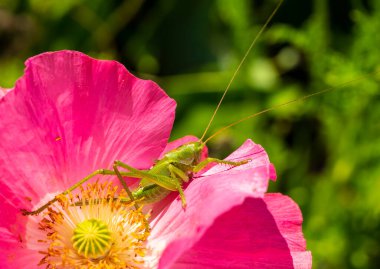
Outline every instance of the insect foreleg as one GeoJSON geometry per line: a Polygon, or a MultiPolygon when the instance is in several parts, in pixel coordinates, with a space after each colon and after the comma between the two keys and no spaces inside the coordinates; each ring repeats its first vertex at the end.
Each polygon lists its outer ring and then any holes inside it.
{"type": "Polygon", "coordinates": [[[204,168],[209,164],[214,162],[217,163],[229,165],[234,166],[239,166],[245,164],[249,162],[249,159],[235,162],[231,161],[222,160],[215,158],[206,158],[206,159],[202,161],[193,168],[193,172],[196,173],[200,171],[204,168]]]}
{"type": "Polygon", "coordinates": [[[189,176],[183,171],[175,166],[171,164],[168,165],[169,170],[171,173],[172,177],[178,178],[177,177],[181,178],[184,182],[188,182],[189,180],[189,176]]]}
{"type": "Polygon", "coordinates": [[[183,209],[184,208],[186,207],[186,201],[185,197],[181,184],[178,179],[177,176],[179,176],[183,181],[188,182],[189,178],[188,177],[184,172],[173,165],[169,163],[168,168],[175,184],[176,184],[181,200],[183,209]]]}

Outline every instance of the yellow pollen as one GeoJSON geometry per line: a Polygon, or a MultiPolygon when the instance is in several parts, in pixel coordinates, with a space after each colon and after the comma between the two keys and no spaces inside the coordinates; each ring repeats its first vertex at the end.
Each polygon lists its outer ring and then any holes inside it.
{"type": "Polygon", "coordinates": [[[116,187],[108,183],[102,183],[88,184],[86,188],[81,188],[80,193],[73,195],[57,196],[59,203],[54,204],[47,210],[47,214],[40,223],[40,229],[45,232],[47,238],[39,239],[38,243],[46,245],[46,251],[40,251],[44,256],[41,260],[39,265],[44,265],[48,268],[88,268],[92,269],[109,268],[143,268],[146,251],[146,242],[150,230],[147,215],[140,210],[134,209],[133,204],[127,203],[126,194],[118,191],[116,187]]]}

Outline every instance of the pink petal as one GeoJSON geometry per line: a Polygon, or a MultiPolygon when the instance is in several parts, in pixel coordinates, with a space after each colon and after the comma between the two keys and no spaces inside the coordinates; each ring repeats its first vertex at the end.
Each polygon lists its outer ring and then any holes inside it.
{"type": "MultiPolygon", "coordinates": [[[[297,205],[289,197],[278,194],[268,194],[263,198],[249,198],[241,205],[235,207],[217,218],[214,223],[194,246],[180,257],[172,268],[192,268],[196,269],[205,268],[297,268],[301,269],[311,268],[311,253],[306,250],[306,246],[302,231],[302,215],[297,205]]],[[[168,255],[182,242],[176,242],[168,247],[164,255],[168,255]]]]}
{"type": "Polygon", "coordinates": [[[274,165],[272,164],[271,163],[269,170],[270,168],[269,174],[270,172],[270,179],[274,181],[276,181],[277,177],[277,176],[274,165]]]}
{"type": "Polygon", "coordinates": [[[16,218],[19,208],[32,208],[45,194],[63,190],[96,169],[109,168],[114,160],[119,159],[139,168],[148,168],[163,150],[167,142],[174,118],[175,102],[170,98],[153,82],[139,79],[130,74],[122,65],[114,61],[95,60],[79,52],[67,51],[45,53],[29,59],[26,63],[25,75],[17,81],[15,88],[0,100],[0,173],[1,177],[0,188],[2,196],[0,226],[7,227],[16,222],[16,218]]]}
{"type": "Polygon", "coordinates": [[[14,89],[1,88],[0,86],[0,98],[4,97],[6,94],[12,90],[14,89]]]}
{"type": "Polygon", "coordinates": [[[266,190],[270,174],[270,165],[268,157],[262,147],[248,140],[234,153],[229,158],[237,160],[249,158],[253,158],[251,162],[245,165],[231,168],[224,165],[219,165],[215,166],[199,177],[194,179],[185,190],[185,194],[188,205],[185,210],[182,209],[181,202],[177,199],[170,203],[163,210],[159,209],[162,214],[156,215],[153,208],[153,215],[155,218],[152,222],[152,231],[150,245],[157,251],[152,255],[160,255],[162,251],[165,251],[160,261],[160,269],[171,264],[202,237],[204,233],[212,224],[217,217],[230,210],[234,206],[242,204],[247,197],[263,197],[266,190]],[[169,247],[165,250],[166,246],[171,246],[175,244],[174,248],[169,247]]]}
{"type": "Polygon", "coordinates": [[[0,249],[3,251],[0,251],[0,268],[5,269],[22,268],[26,268],[30,269],[39,268],[37,265],[41,259],[41,255],[38,251],[34,250],[27,249],[19,239],[5,228],[0,227],[0,249]]]}
{"type": "MultiPolygon", "coordinates": [[[[274,167],[270,162],[267,154],[262,146],[254,143],[252,140],[248,139],[243,144],[243,145],[227,157],[226,160],[235,161],[249,160],[248,164],[240,166],[234,167],[222,164],[216,165],[204,172],[198,176],[209,176],[214,174],[227,173],[235,173],[242,170],[246,170],[250,168],[254,168],[264,166],[268,173],[270,179],[276,179],[276,173],[274,167]]],[[[265,184],[265,188],[267,187],[265,184]]]]}

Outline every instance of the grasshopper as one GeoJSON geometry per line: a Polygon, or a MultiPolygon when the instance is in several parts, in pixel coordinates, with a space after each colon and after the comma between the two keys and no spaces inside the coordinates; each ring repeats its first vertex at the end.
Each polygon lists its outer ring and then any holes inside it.
{"type": "MultiPolygon", "coordinates": [[[[260,30],[256,35],[233,75],[228,84],[202,136],[198,141],[185,144],[168,152],[148,170],[139,170],[119,160],[114,161],[113,169],[100,169],[93,172],[60,194],[67,195],[80,186],[92,178],[99,175],[116,175],[129,197],[121,198],[121,203],[129,203],[134,202],[137,209],[139,202],[146,204],[157,202],[164,198],[173,191],[178,191],[184,209],[186,206],[186,200],[182,186],[185,183],[189,182],[193,174],[197,173],[211,163],[216,163],[237,166],[245,164],[250,160],[244,160],[236,162],[218,159],[209,157],[201,161],[202,152],[205,147],[207,141],[213,137],[213,135],[203,142],[203,140],[222,102],[232,83],[251,50],[281,5],[284,0],[280,0],[277,5],[260,30]],[[131,191],[122,177],[129,177],[141,179],[139,186],[136,190],[131,191]],[[127,171],[120,171],[121,168],[127,171]]],[[[57,195],[56,197],[37,209],[33,211],[22,210],[23,215],[37,215],[46,209],[58,200],[57,195]]],[[[74,205],[81,206],[78,203],[74,205]]]]}
{"type": "MultiPolygon", "coordinates": [[[[211,163],[217,163],[235,166],[246,164],[250,160],[244,160],[237,162],[228,161],[210,157],[203,160],[201,160],[202,151],[209,140],[225,130],[235,125],[269,111],[277,109],[295,102],[302,101],[313,96],[328,92],[343,87],[348,84],[365,78],[374,74],[369,74],[335,87],[330,88],[269,108],[248,116],[226,126],[204,140],[206,134],[223,100],[236,76],[251,50],[279,8],[284,0],[280,0],[276,7],[253,40],[230,80],[209,122],[203,134],[199,140],[195,142],[190,142],[168,152],[148,170],[139,170],[121,161],[116,160],[113,165],[113,169],[100,169],[93,172],[63,192],[61,195],[66,195],[82,185],[93,177],[101,175],[111,175],[116,176],[127,193],[127,197],[119,199],[124,203],[129,203],[134,202],[137,208],[139,203],[147,204],[160,201],[172,192],[178,192],[182,203],[182,207],[186,208],[186,198],[182,186],[185,183],[189,182],[193,174],[197,173],[211,163]],[[123,177],[129,177],[141,179],[138,189],[130,190],[123,177]]],[[[39,208],[33,211],[22,210],[24,215],[35,215],[42,212],[59,199],[56,197],[39,208]]]]}

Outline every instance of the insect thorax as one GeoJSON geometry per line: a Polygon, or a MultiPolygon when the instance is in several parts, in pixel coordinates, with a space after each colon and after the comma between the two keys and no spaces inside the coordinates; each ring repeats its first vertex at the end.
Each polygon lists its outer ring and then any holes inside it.
{"type": "Polygon", "coordinates": [[[196,141],[198,142],[193,142],[187,143],[165,154],[164,158],[173,162],[176,163],[188,166],[196,165],[200,162],[202,151],[204,147],[204,143],[196,141]]]}

